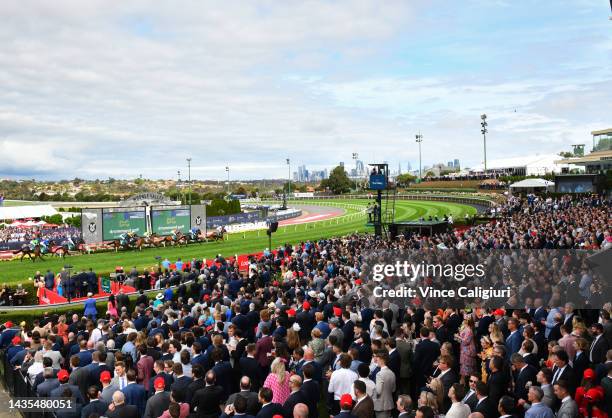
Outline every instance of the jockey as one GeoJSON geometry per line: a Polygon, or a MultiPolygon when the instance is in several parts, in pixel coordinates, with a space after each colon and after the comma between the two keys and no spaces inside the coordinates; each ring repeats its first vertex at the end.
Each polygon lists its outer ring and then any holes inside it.
{"type": "Polygon", "coordinates": [[[33,251],[37,245],[40,245],[40,241],[36,238],[30,241],[30,249],[33,251]]]}
{"type": "Polygon", "coordinates": [[[68,250],[74,250],[76,246],[71,236],[68,236],[67,240],[66,241],[66,245],[67,243],[68,250]]]}
{"type": "Polygon", "coordinates": [[[127,242],[129,237],[129,233],[123,233],[119,236],[119,240],[121,245],[125,245],[127,242]]]}
{"type": "Polygon", "coordinates": [[[43,253],[47,253],[48,249],[49,241],[48,239],[45,239],[40,241],[41,252],[43,253]]]}
{"type": "Polygon", "coordinates": [[[199,228],[195,227],[194,227],[190,229],[190,231],[191,239],[193,240],[197,239],[198,236],[200,232],[199,228]]]}

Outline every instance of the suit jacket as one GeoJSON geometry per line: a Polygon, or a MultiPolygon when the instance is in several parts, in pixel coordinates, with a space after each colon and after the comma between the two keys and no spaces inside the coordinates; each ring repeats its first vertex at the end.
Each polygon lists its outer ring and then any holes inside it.
{"type": "Polygon", "coordinates": [[[283,405],[284,413],[284,418],[293,418],[293,410],[295,406],[299,403],[306,403],[306,398],[304,394],[300,389],[298,391],[291,393],[283,405]]]}
{"type": "Polygon", "coordinates": [[[408,378],[412,376],[412,365],[413,351],[409,343],[401,339],[397,339],[397,351],[400,357],[400,378],[408,378]]]}
{"type": "Polygon", "coordinates": [[[186,395],[184,402],[191,404],[191,402],[195,393],[199,390],[204,388],[205,386],[205,380],[203,379],[196,379],[191,382],[187,388],[186,395]]]}
{"type": "Polygon", "coordinates": [[[145,411],[143,417],[146,418],[157,418],[161,416],[164,411],[168,409],[170,402],[170,392],[156,392],[146,403],[145,411]]]}
{"type": "Polygon", "coordinates": [[[153,357],[147,355],[141,357],[138,361],[136,365],[137,369],[137,382],[143,384],[145,390],[150,391],[150,379],[154,372],[153,367],[154,361],[153,357]]]}
{"type": "Polygon", "coordinates": [[[497,406],[492,402],[490,398],[487,397],[477,403],[473,412],[479,412],[483,414],[485,418],[496,418],[498,415],[497,406]]]}
{"type": "Polygon", "coordinates": [[[504,396],[507,392],[507,382],[506,377],[502,371],[491,373],[487,381],[487,385],[489,388],[489,396],[494,404],[497,405],[502,396],[504,396]]]}
{"type": "Polygon", "coordinates": [[[247,400],[247,409],[246,413],[254,417],[259,411],[261,406],[258,399],[258,393],[251,391],[241,391],[232,394],[227,400],[225,404],[234,404],[236,397],[240,396],[241,397],[247,400]]]}
{"type": "Polygon", "coordinates": [[[256,416],[256,418],[271,418],[275,415],[282,415],[284,411],[282,406],[280,404],[276,403],[271,403],[261,407],[260,411],[256,416]]]}
{"type": "Polygon", "coordinates": [[[216,376],[216,383],[221,386],[224,390],[224,396],[226,400],[233,391],[233,370],[230,363],[227,361],[219,361],[211,370],[214,371],[216,376]]]}
{"type": "Polygon", "coordinates": [[[366,396],[366,397],[355,405],[351,413],[358,418],[374,418],[375,415],[374,410],[374,404],[372,399],[370,396],[366,396]]]}
{"type": "Polygon", "coordinates": [[[69,379],[68,383],[77,386],[82,395],[83,399],[87,399],[87,391],[90,384],[90,378],[88,369],[79,367],[71,373],[69,379]]]}
{"type": "Polygon", "coordinates": [[[466,397],[469,394],[469,396],[463,400],[464,403],[469,406],[471,411],[474,411],[476,405],[478,401],[475,391],[470,394],[469,393],[466,393],[466,397]]]}
{"type": "Polygon", "coordinates": [[[375,411],[388,411],[394,409],[393,393],[395,392],[396,388],[395,376],[391,370],[387,367],[384,367],[376,374],[376,396],[374,400],[374,407],[375,411]]]}
{"type": "Polygon", "coordinates": [[[112,384],[111,384],[105,388],[104,387],[100,393],[100,398],[104,401],[109,404],[112,403],[112,396],[115,391],[119,390],[120,389],[116,386],[112,384]]]}
{"type": "Polygon", "coordinates": [[[309,409],[309,418],[318,418],[318,405],[320,398],[320,385],[316,380],[312,379],[303,383],[301,390],[303,393],[305,398],[305,402],[309,409]]]}
{"type": "Polygon", "coordinates": [[[574,373],[573,369],[568,363],[564,369],[562,373],[555,380],[556,368],[553,369],[553,380],[552,384],[559,380],[564,380],[568,383],[569,387],[570,393],[573,396],[575,392],[577,384],[576,377],[574,373]]]}
{"type": "Polygon", "coordinates": [[[191,411],[196,413],[196,417],[209,417],[214,416],[218,417],[221,413],[220,406],[225,399],[223,388],[217,384],[213,386],[207,386],[195,392],[192,399],[191,406],[191,411]]]}
{"type": "Polygon", "coordinates": [[[574,400],[570,398],[568,401],[562,402],[556,416],[558,418],[575,418],[579,416],[578,406],[574,400]]]}
{"type": "Polygon", "coordinates": [[[527,400],[527,396],[528,390],[527,383],[532,381],[532,385],[536,383],[537,369],[530,365],[526,365],[524,369],[516,373],[515,380],[514,394],[517,399],[522,399],[527,400]]]}
{"type": "Polygon", "coordinates": [[[433,369],[433,364],[440,354],[440,346],[436,343],[427,339],[419,341],[415,348],[413,363],[413,369],[415,373],[416,387],[419,388],[425,385],[425,376],[431,376],[433,369]]]}
{"type": "Polygon", "coordinates": [[[181,394],[180,395],[180,399],[186,399],[189,384],[192,382],[192,378],[191,378],[187,376],[182,376],[179,378],[177,378],[171,386],[171,391],[176,391],[181,394]]]}
{"type": "Polygon", "coordinates": [[[609,348],[608,343],[604,335],[601,335],[596,342],[591,345],[589,353],[590,357],[593,359],[592,364],[600,363],[604,363],[606,360],[606,354],[609,348]]]}
{"type": "Polygon", "coordinates": [[[128,405],[124,403],[125,404],[115,407],[114,411],[109,411],[105,414],[107,418],[139,418],[138,412],[136,407],[132,405],[128,405]]]}
{"type": "Polygon", "coordinates": [[[268,335],[259,339],[256,344],[256,350],[255,357],[259,365],[266,370],[267,370],[271,362],[272,357],[266,354],[272,351],[273,346],[273,342],[272,337],[268,335]]]}
{"type": "Polygon", "coordinates": [[[96,413],[100,416],[104,416],[108,408],[109,404],[101,400],[95,400],[90,402],[82,408],[81,413],[81,418],[88,418],[91,413],[96,413]]]}
{"type": "Polygon", "coordinates": [[[336,418],[356,418],[356,416],[352,414],[352,411],[341,411],[340,413],[333,417],[336,418]]]}
{"type": "Polygon", "coordinates": [[[505,345],[507,348],[507,358],[509,359],[512,354],[516,353],[520,350],[523,339],[522,333],[521,333],[520,329],[513,333],[508,336],[506,340],[505,345]]]}
{"type": "Polygon", "coordinates": [[[400,374],[401,363],[401,359],[399,351],[398,352],[397,347],[389,356],[389,361],[388,366],[393,372],[396,378],[396,382],[399,382],[400,374]]]}
{"type": "Polygon", "coordinates": [[[54,398],[60,398],[63,392],[66,388],[70,389],[73,398],[75,398],[76,402],[80,404],[84,404],[84,399],[82,396],[78,387],[74,385],[67,383],[64,384],[60,384],[59,386],[52,390],[49,397],[54,398]]]}
{"type": "Polygon", "coordinates": [[[38,385],[36,391],[39,397],[49,397],[51,392],[60,385],[60,384],[57,378],[52,378],[50,379],[46,379],[41,383],[38,385]]]}
{"type": "Polygon", "coordinates": [[[524,356],[523,357],[526,363],[536,368],[539,368],[539,359],[537,355],[532,353],[531,353],[524,356]]]}
{"type": "Polygon", "coordinates": [[[239,361],[239,366],[241,375],[245,376],[249,376],[251,379],[251,388],[256,391],[258,391],[263,383],[264,377],[263,379],[262,369],[258,362],[256,358],[246,357],[242,357],[239,361]]]}
{"type": "Polygon", "coordinates": [[[139,417],[143,415],[146,407],[148,394],[144,387],[141,384],[131,383],[126,386],[122,391],[125,396],[125,401],[127,404],[136,406],[138,411],[139,417]]]}

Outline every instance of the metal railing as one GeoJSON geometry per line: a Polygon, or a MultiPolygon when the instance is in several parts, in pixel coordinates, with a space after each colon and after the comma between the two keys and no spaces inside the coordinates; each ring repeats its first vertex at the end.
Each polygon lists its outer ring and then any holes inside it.
{"type": "MultiPolygon", "coordinates": [[[[2,364],[2,373],[1,377],[9,395],[13,398],[35,398],[39,395],[34,391],[32,386],[29,381],[19,370],[15,370],[7,358],[6,354],[6,350],[0,350],[0,360],[2,364]]],[[[44,412],[28,412],[20,410],[19,413],[25,418],[57,418],[56,414],[52,411],[44,412]]]]}

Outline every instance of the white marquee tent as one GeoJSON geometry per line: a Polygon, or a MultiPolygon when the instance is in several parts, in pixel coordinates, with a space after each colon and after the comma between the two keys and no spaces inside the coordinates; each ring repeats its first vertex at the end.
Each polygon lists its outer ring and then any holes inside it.
{"type": "Polygon", "coordinates": [[[0,220],[9,220],[31,218],[39,218],[43,216],[50,216],[54,215],[58,213],[55,208],[50,205],[31,205],[29,206],[16,206],[0,207],[0,220]]]}

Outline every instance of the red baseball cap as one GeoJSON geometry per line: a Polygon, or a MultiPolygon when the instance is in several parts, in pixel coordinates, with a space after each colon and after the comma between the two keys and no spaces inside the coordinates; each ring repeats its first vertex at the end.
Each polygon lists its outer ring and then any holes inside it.
{"type": "Polygon", "coordinates": [[[7,321],[5,324],[6,328],[11,328],[13,325],[14,324],[10,321],[7,321]]]}
{"type": "Polygon", "coordinates": [[[584,370],[583,375],[584,379],[590,379],[588,380],[594,379],[595,375],[595,373],[592,368],[591,370],[590,368],[584,370]]]}
{"type": "Polygon", "coordinates": [[[351,395],[347,393],[346,393],[342,395],[340,401],[340,406],[344,406],[351,407],[353,402],[351,395]]]}
{"type": "Polygon", "coordinates": [[[362,280],[360,279],[356,279],[355,282],[356,285],[360,285],[362,284],[362,280]]]}
{"type": "Polygon", "coordinates": [[[163,377],[157,377],[154,381],[154,388],[157,389],[164,389],[165,387],[165,381],[163,377]]]}
{"type": "Polygon", "coordinates": [[[296,314],[296,313],[295,309],[291,308],[292,309],[287,310],[287,314],[290,316],[295,316],[296,314]]]}
{"type": "Polygon", "coordinates": [[[304,310],[310,310],[311,306],[309,302],[308,301],[304,301],[302,306],[304,310]]]}
{"type": "Polygon", "coordinates": [[[498,316],[503,316],[505,313],[506,312],[502,309],[496,309],[493,313],[498,316]]]}
{"type": "Polygon", "coordinates": [[[273,418],[283,418],[283,416],[281,415],[276,414],[278,415],[273,415],[273,418]]]}
{"type": "Polygon", "coordinates": [[[61,369],[58,373],[57,375],[58,379],[60,382],[67,381],[69,377],[69,373],[67,370],[63,369],[61,369]]]}
{"type": "Polygon", "coordinates": [[[111,381],[111,375],[109,371],[102,371],[100,375],[100,381],[104,383],[107,383],[111,381]]]}
{"type": "Polygon", "coordinates": [[[21,338],[18,336],[14,336],[11,341],[13,345],[17,345],[18,344],[21,342],[21,338]]]}
{"type": "Polygon", "coordinates": [[[342,309],[338,307],[333,307],[333,312],[335,316],[341,316],[342,312],[342,309]]]}

